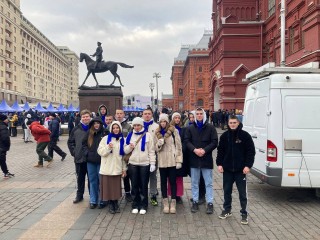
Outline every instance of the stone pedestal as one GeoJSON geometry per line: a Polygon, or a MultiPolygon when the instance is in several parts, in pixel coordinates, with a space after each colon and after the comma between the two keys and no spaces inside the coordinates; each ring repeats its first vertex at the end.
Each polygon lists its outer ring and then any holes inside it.
{"type": "Polygon", "coordinates": [[[118,109],[122,109],[123,105],[122,103],[123,99],[123,93],[121,87],[113,86],[98,85],[100,86],[98,87],[90,87],[82,86],[79,91],[78,96],[79,96],[80,110],[87,109],[91,111],[92,112],[97,112],[98,110],[99,105],[103,104],[107,106],[108,112],[108,114],[110,114],[114,115],[117,108],[118,109]]]}

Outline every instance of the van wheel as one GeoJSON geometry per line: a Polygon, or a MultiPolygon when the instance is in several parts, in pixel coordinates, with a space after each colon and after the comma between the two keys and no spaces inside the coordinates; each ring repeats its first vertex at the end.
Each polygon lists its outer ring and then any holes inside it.
{"type": "Polygon", "coordinates": [[[320,188],[316,188],[315,191],[317,199],[318,198],[320,198],[320,188]]]}

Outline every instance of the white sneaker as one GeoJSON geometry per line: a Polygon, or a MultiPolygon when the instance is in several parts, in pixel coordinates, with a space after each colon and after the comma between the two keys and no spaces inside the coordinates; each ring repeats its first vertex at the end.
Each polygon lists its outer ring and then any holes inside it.
{"type": "Polygon", "coordinates": [[[132,213],[134,214],[136,214],[140,211],[137,209],[132,209],[132,213]]]}
{"type": "Polygon", "coordinates": [[[146,210],[145,209],[141,209],[139,213],[141,214],[139,215],[143,215],[146,214],[146,210]]]}

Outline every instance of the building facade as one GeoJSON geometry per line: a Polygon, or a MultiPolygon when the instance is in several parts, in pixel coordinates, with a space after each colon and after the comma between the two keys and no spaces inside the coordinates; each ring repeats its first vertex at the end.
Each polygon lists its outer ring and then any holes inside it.
{"type": "Polygon", "coordinates": [[[77,104],[78,102],[76,93],[78,84],[78,57],[74,53],[70,51],[63,53],[64,47],[57,47],[29,21],[23,16],[20,10],[20,0],[0,0],[0,15],[1,19],[0,34],[0,40],[2,43],[0,49],[0,100],[4,98],[7,102],[11,103],[17,100],[19,103],[30,102],[39,102],[46,103],[51,102],[56,104],[61,103],[65,105],[71,103],[77,104]]]}
{"type": "MultiPolygon", "coordinates": [[[[230,0],[213,0],[212,9],[212,16],[213,34],[209,42],[210,52],[210,70],[211,74],[210,83],[210,110],[225,109],[243,109],[246,85],[242,80],[247,73],[268,62],[274,62],[280,66],[280,0],[246,0],[242,1],[230,0]]],[[[305,0],[301,1],[295,0],[286,1],[286,66],[299,66],[309,62],[320,60],[320,21],[318,16],[320,15],[320,0],[305,0]]]]}
{"type": "Polygon", "coordinates": [[[171,76],[173,93],[173,110],[177,111],[188,110],[192,110],[197,107],[201,107],[205,109],[209,109],[209,93],[210,73],[209,68],[210,64],[209,59],[209,51],[208,46],[209,40],[212,35],[212,31],[205,31],[197,45],[182,45],[178,57],[174,59],[171,76]]]}

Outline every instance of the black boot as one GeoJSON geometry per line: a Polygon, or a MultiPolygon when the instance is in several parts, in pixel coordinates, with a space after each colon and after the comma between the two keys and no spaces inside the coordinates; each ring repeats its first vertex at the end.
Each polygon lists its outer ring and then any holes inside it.
{"type": "Polygon", "coordinates": [[[114,201],[109,201],[109,211],[111,214],[115,214],[115,208],[114,201]]]}
{"type": "Polygon", "coordinates": [[[116,213],[120,213],[120,208],[118,202],[118,200],[113,201],[114,203],[114,209],[116,213]]]}

